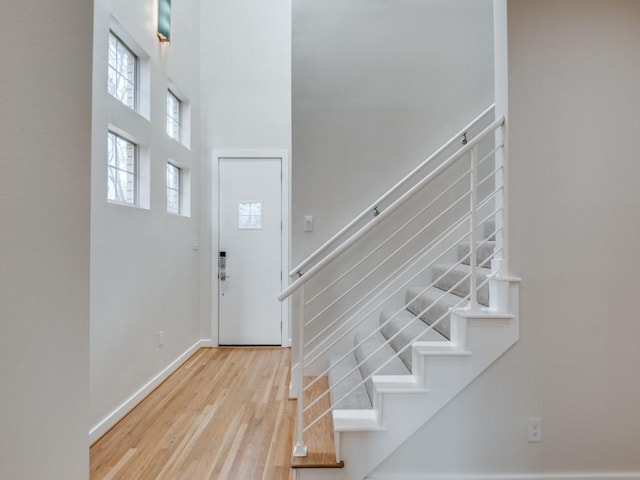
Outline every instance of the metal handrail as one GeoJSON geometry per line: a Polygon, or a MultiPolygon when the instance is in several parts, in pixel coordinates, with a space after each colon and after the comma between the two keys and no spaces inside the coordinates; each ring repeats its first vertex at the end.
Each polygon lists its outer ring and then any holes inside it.
{"type": "Polygon", "coordinates": [[[484,129],[475,137],[427,175],[422,180],[412,187],[397,199],[384,210],[324,257],[307,272],[292,283],[284,290],[280,294],[277,298],[281,301],[285,300],[309,280],[322,270],[366,234],[386,218],[409,200],[462,157],[470,152],[489,134],[504,124],[504,116],[501,116],[484,129]]]}
{"type": "Polygon", "coordinates": [[[289,276],[301,275],[305,268],[324,252],[347,232],[367,216],[374,212],[374,218],[377,218],[380,212],[378,210],[379,206],[401,187],[405,184],[419,172],[463,136],[463,146],[466,146],[469,142],[466,138],[467,132],[471,129],[490,112],[495,108],[495,103],[486,109],[479,115],[451,138],[437,150],[398,182],[391,188],[340,230],[299,264],[289,272],[289,276]]]}

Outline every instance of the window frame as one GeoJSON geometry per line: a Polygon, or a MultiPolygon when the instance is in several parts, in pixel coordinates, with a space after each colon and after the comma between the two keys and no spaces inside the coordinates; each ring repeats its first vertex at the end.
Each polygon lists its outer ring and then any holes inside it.
{"type": "Polygon", "coordinates": [[[183,123],[183,102],[169,87],[167,90],[167,98],[166,119],[167,123],[166,128],[167,135],[171,138],[181,143],[182,139],[183,123]],[[170,111],[169,104],[170,99],[174,100],[177,106],[177,117],[174,117],[172,111],[170,111]],[[176,129],[176,136],[174,136],[169,132],[170,126],[176,129]]]}
{"type": "Polygon", "coordinates": [[[167,204],[167,213],[182,216],[183,214],[183,170],[180,166],[175,163],[171,161],[167,161],[167,165],[166,172],[167,175],[166,180],[167,204]],[[178,183],[177,188],[170,187],[169,176],[169,171],[172,167],[177,170],[178,178],[178,183]],[[169,192],[177,192],[178,204],[178,212],[170,210],[169,192]]]}
{"type": "Polygon", "coordinates": [[[115,204],[138,207],[140,203],[140,146],[136,143],[110,129],[109,128],[107,138],[107,201],[115,204]],[[115,170],[116,172],[123,172],[133,177],[133,201],[131,202],[118,200],[117,198],[109,198],[109,188],[110,170],[115,170]],[[110,136],[114,136],[116,144],[119,139],[133,146],[133,171],[129,171],[118,167],[117,148],[114,154],[116,155],[114,166],[109,163],[109,156],[108,152],[111,142],[110,136]]]}
{"type": "MultiPolygon", "coordinates": [[[[116,42],[116,47],[121,46],[128,54],[132,56],[134,64],[133,81],[130,83],[128,76],[124,75],[113,66],[110,61],[110,54],[107,55],[107,90],[110,96],[112,97],[122,104],[136,112],[140,112],[140,100],[139,96],[140,84],[140,56],[135,53],[131,47],[116,33],[111,28],[109,31],[109,43],[112,36],[116,42]],[[109,90],[109,75],[112,70],[115,73],[116,77],[121,77],[125,81],[131,85],[133,92],[133,105],[130,105],[120,99],[109,90]]],[[[118,53],[116,49],[116,55],[118,53]]],[[[110,49],[110,44],[108,48],[110,49]]]]}

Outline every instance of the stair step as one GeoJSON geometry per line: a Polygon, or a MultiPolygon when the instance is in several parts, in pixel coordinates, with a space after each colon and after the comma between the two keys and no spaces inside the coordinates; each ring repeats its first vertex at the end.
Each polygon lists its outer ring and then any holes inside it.
{"type": "MultiPolygon", "coordinates": [[[[374,372],[377,368],[395,355],[395,350],[387,343],[386,338],[378,332],[357,347],[355,351],[355,356],[358,362],[361,363],[360,370],[363,378],[365,378],[374,372]],[[364,359],[377,350],[366,362],[362,363],[364,359]]],[[[395,357],[375,374],[378,375],[410,375],[410,372],[405,364],[399,357],[395,357]]],[[[373,398],[372,393],[373,388],[371,378],[364,383],[370,399],[373,398]]],[[[358,345],[366,335],[356,335],[355,341],[358,345]]]]}
{"type": "MultiPolygon", "coordinates": [[[[334,439],[334,431],[332,417],[329,413],[323,417],[305,433],[304,439],[308,449],[307,457],[292,457],[290,466],[294,469],[321,468],[344,468],[344,462],[337,460],[334,439]]],[[[315,382],[304,394],[304,404],[309,405],[315,399],[322,395],[328,389],[328,377],[317,379],[313,377],[304,377],[304,385],[308,386],[311,382],[315,382]]],[[[304,425],[308,425],[329,408],[330,400],[328,395],[324,395],[317,403],[304,413],[304,425]]],[[[296,428],[294,425],[294,433],[296,428]]]]}
{"type": "Polygon", "coordinates": [[[434,328],[447,339],[450,339],[450,321],[448,313],[451,308],[460,308],[465,306],[468,302],[463,300],[458,296],[444,291],[436,287],[432,287],[420,295],[420,292],[426,287],[411,287],[406,290],[405,299],[406,303],[413,301],[407,308],[407,310],[417,316],[426,309],[430,309],[421,315],[421,319],[429,325],[437,321],[444,316],[434,328]]]}
{"type": "MultiPolygon", "coordinates": [[[[404,310],[382,327],[381,332],[387,339],[394,337],[390,342],[391,346],[396,352],[401,350],[407,345],[417,340],[422,341],[447,341],[444,337],[434,329],[428,329],[427,325],[413,314],[406,310],[404,310]]],[[[400,357],[410,371],[412,367],[412,350],[410,347],[401,352],[400,357]]],[[[380,315],[380,325],[384,324],[394,314],[382,311],[380,315]]]]}
{"type": "MultiPolygon", "coordinates": [[[[477,265],[481,265],[486,268],[490,268],[490,262],[486,260],[492,255],[495,249],[496,241],[485,241],[482,245],[478,245],[476,250],[477,254],[477,265]]],[[[459,259],[463,259],[462,264],[470,265],[470,242],[458,244],[457,253],[459,259]]]]}
{"type": "MultiPolygon", "coordinates": [[[[470,291],[470,276],[471,266],[462,264],[453,267],[449,264],[439,264],[432,267],[433,278],[438,279],[435,286],[444,291],[448,291],[460,297],[464,297],[468,295],[470,291]],[[469,276],[466,280],[462,280],[465,276],[469,276]],[[454,289],[451,288],[457,284],[454,289]]],[[[488,283],[478,289],[477,298],[479,304],[488,306],[489,300],[489,286],[488,283]]],[[[487,268],[477,268],[476,278],[479,286],[492,271],[487,268]]]]}
{"type": "Polygon", "coordinates": [[[338,362],[339,357],[330,359],[331,368],[328,374],[329,380],[331,403],[333,409],[372,409],[372,404],[364,384],[362,383],[363,378],[357,365],[355,354],[351,352],[343,361],[338,362]],[[347,375],[341,382],[338,381],[347,375]]]}

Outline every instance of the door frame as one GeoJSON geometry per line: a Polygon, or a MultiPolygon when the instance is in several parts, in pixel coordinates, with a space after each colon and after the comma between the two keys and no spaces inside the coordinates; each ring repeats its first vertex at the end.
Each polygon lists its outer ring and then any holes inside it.
{"type": "MultiPolygon", "coordinates": [[[[291,236],[290,223],[291,201],[291,169],[290,158],[288,150],[271,149],[225,149],[223,150],[214,150],[212,155],[211,182],[212,228],[211,242],[212,246],[211,257],[211,326],[212,336],[215,340],[215,344],[219,346],[218,328],[219,324],[219,310],[218,306],[219,296],[218,269],[217,265],[219,246],[219,168],[221,159],[237,160],[246,159],[277,159],[281,160],[282,175],[281,192],[282,207],[281,216],[283,224],[282,229],[281,254],[282,288],[288,286],[288,276],[290,261],[290,240],[291,236]]],[[[282,317],[281,342],[282,347],[291,347],[290,305],[289,298],[282,303],[281,313],[282,317]]]]}

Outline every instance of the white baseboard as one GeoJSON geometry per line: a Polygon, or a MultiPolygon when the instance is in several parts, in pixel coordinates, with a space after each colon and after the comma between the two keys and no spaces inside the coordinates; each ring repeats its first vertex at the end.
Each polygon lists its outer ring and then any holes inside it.
{"type": "Polygon", "coordinates": [[[440,474],[388,475],[384,474],[368,476],[366,480],[640,480],[640,472],[627,472],[623,473],[613,472],[584,472],[582,473],[563,473],[509,474],[440,474]]]}
{"type": "Polygon", "coordinates": [[[180,367],[189,358],[199,349],[213,346],[212,340],[203,339],[198,341],[188,349],[135,393],[89,431],[89,440],[91,445],[96,441],[110,429],[136,406],[158,386],[180,367]]]}

